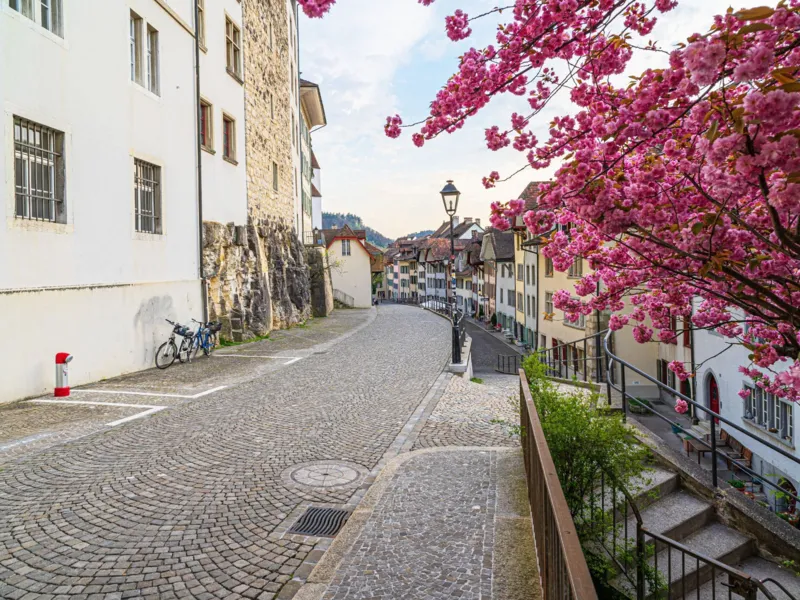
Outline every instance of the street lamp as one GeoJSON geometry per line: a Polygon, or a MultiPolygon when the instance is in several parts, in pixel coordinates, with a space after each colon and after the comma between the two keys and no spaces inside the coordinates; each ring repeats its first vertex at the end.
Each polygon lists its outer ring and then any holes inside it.
{"type": "Polygon", "coordinates": [[[445,186],[440,192],[442,197],[444,208],[450,219],[450,244],[451,248],[450,257],[451,279],[451,291],[452,315],[455,316],[456,275],[455,274],[455,258],[454,235],[453,218],[457,211],[458,202],[460,197],[460,193],[454,185],[452,180],[448,180],[445,186]]]}

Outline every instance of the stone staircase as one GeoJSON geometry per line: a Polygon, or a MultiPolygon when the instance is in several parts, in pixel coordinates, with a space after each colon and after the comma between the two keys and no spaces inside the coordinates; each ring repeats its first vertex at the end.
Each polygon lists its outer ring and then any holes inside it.
{"type": "MultiPolygon", "coordinates": [[[[770,578],[780,583],[791,595],[786,593],[773,583],[766,584],[776,600],[800,600],[800,577],[793,572],[800,569],[800,564],[794,569],[788,569],[757,556],[757,547],[754,539],[719,521],[713,504],[681,487],[676,473],[657,467],[638,480],[630,483],[628,487],[640,511],[644,526],[651,531],[678,542],[693,552],[731,566],[760,580],[770,578]]],[[[665,584],[669,580],[669,598],[696,598],[700,600],[741,598],[735,594],[729,596],[728,575],[716,571],[712,582],[712,563],[700,563],[694,558],[662,543],[657,543],[648,562],[657,571],[665,584]]],[[[624,575],[620,574],[611,585],[629,597],[636,597],[634,587],[624,575]]],[[[627,527],[620,528],[635,547],[636,531],[636,518],[631,516],[627,521],[627,527]]],[[[767,600],[767,596],[759,592],[758,597],[767,600]]],[[[646,542],[653,543],[653,538],[647,538],[646,542]]]]}

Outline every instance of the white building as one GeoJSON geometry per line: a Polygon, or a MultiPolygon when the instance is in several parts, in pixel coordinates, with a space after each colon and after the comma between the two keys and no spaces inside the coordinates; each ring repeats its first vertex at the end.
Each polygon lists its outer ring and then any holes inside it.
{"type": "Polygon", "coordinates": [[[196,174],[197,151],[191,2],[175,3],[170,12],[153,0],[107,1],[81,2],[0,1],[0,94],[2,142],[0,149],[0,202],[5,218],[0,230],[0,310],[7,318],[7,336],[14,344],[3,356],[3,370],[9,374],[0,390],[0,402],[43,393],[53,387],[54,355],[58,352],[71,352],[70,383],[74,385],[154,365],[153,351],[171,331],[164,318],[188,322],[190,317],[202,318],[196,174]]]}
{"type": "MultiPolygon", "coordinates": [[[[526,333],[525,338],[532,346],[538,343],[538,322],[537,297],[538,293],[537,282],[538,246],[526,246],[523,242],[524,270],[524,278],[525,325],[526,333]]],[[[533,237],[528,231],[526,237],[526,241],[530,241],[533,237]]]]}
{"type": "MultiPolygon", "coordinates": [[[[753,381],[739,372],[739,365],[750,365],[749,350],[738,345],[728,347],[731,340],[711,331],[696,329],[693,333],[695,363],[698,367],[696,400],[746,430],[752,437],[746,437],[722,423],[718,424],[721,429],[727,429],[729,434],[753,453],[751,468],[759,475],[780,485],[788,483],[795,494],[800,488],[800,468],[792,461],[755,440],[765,440],[789,452],[795,457],[800,458],[797,448],[797,436],[798,418],[794,403],[781,400],[755,386],[753,381]],[[744,387],[752,392],[745,401],[738,394],[744,387]]],[[[773,506],[776,500],[773,494],[767,493],[768,500],[773,506]]],[[[708,416],[698,410],[701,421],[708,421],[708,416]]],[[[789,363],[782,363],[777,370],[788,368],[789,363]]]]}
{"type": "Polygon", "coordinates": [[[514,231],[501,232],[493,230],[484,235],[481,250],[481,259],[485,262],[490,262],[495,272],[495,311],[497,322],[505,329],[513,331],[515,322],[516,306],[516,299],[514,265],[514,231]]]}
{"type": "Polygon", "coordinates": [[[340,229],[322,230],[330,261],[332,282],[335,298],[338,291],[353,298],[353,307],[364,308],[372,306],[371,263],[370,254],[366,247],[366,233],[362,230],[355,231],[346,225],[340,229]]]}
{"type": "Polygon", "coordinates": [[[322,224],[320,182],[320,168],[313,151],[312,139],[311,134],[313,130],[324,127],[327,123],[319,85],[300,79],[300,106],[301,110],[300,129],[301,171],[301,192],[300,239],[307,243],[314,227],[313,204],[315,196],[319,198],[319,209],[317,220],[320,230],[322,224]]]}
{"type": "Polygon", "coordinates": [[[323,210],[322,201],[321,169],[316,156],[312,149],[311,153],[313,174],[312,179],[312,228],[318,229],[322,229],[322,214],[323,210]]]}
{"type": "MultiPolygon", "coordinates": [[[[201,129],[203,188],[203,220],[226,224],[247,225],[248,212],[247,201],[244,124],[245,120],[242,45],[242,6],[240,0],[200,0],[200,7],[201,129]]],[[[188,62],[184,68],[191,68],[188,62]]]]}

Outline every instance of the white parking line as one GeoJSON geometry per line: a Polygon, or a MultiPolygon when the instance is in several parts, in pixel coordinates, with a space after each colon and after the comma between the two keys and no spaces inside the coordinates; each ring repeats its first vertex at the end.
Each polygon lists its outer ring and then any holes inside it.
{"type": "Polygon", "coordinates": [[[277,359],[289,361],[284,363],[284,365],[288,365],[303,359],[303,357],[288,357],[278,356],[256,355],[228,354],[217,354],[213,356],[225,357],[242,358],[265,359],[277,359]]]}
{"type": "Polygon", "coordinates": [[[112,394],[161,397],[175,398],[194,399],[208,395],[226,388],[228,386],[220,386],[197,394],[191,395],[171,394],[155,392],[145,392],[103,389],[72,389],[73,392],[112,394]]]}
{"type": "Polygon", "coordinates": [[[105,425],[112,427],[153,414],[168,407],[165,406],[159,406],[135,404],[111,403],[84,401],[62,400],[49,400],[43,399],[41,400],[34,400],[28,401],[33,403],[48,404],[65,404],[84,405],[107,406],[133,408],[144,408],[145,410],[128,417],[111,422],[105,425]]]}

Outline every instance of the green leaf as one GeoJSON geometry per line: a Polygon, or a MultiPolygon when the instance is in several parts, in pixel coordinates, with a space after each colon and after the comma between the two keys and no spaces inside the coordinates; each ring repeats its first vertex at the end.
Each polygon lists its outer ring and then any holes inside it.
{"type": "Polygon", "coordinates": [[[691,230],[694,235],[698,235],[702,230],[704,226],[702,222],[697,222],[692,226],[691,230]]]}

